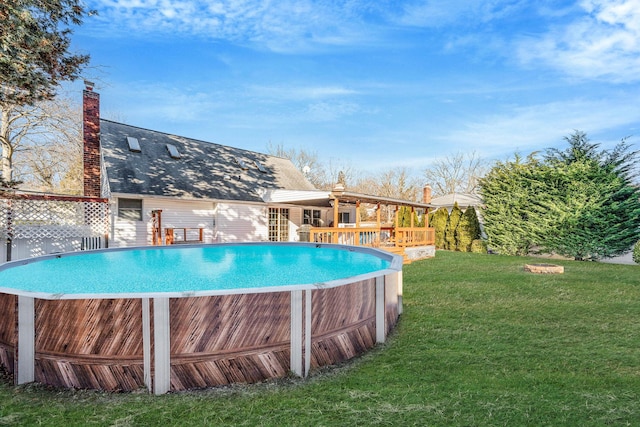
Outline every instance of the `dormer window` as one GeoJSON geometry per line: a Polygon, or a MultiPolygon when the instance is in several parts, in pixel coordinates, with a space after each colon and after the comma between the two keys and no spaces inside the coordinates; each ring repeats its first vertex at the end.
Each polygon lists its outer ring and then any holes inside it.
{"type": "Polygon", "coordinates": [[[129,149],[129,151],[134,152],[141,152],[141,148],[139,142],[137,138],[127,136],[127,142],[129,149]]]}
{"type": "Polygon", "coordinates": [[[172,144],[166,144],[166,147],[168,151],[171,158],[176,159],[180,159],[181,157],[181,155],[176,146],[172,144]]]}

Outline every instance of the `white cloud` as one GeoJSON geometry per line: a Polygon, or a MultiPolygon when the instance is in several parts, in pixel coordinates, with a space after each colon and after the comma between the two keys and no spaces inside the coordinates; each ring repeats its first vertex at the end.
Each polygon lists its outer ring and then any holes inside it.
{"type": "Polygon", "coordinates": [[[321,122],[330,121],[334,121],[341,118],[358,113],[361,109],[357,104],[348,102],[318,102],[308,106],[308,110],[305,119],[312,121],[317,121],[321,122]]]}
{"type": "Polygon", "coordinates": [[[311,86],[277,85],[275,86],[250,86],[249,88],[252,95],[253,96],[269,100],[278,100],[301,101],[330,98],[344,97],[358,94],[359,93],[355,90],[340,86],[311,86]]]}
{"type": "Polygon", "coordinates": [[[525,64],[535,64],[540,61],[573,77],[591,79],[604,79],[618,83],[640,81],[640,75],[637,71],[640,67],[640,0],[585,0],[579,4],[584,12],[579,18],[563,27],[557,27],[539,38],[522,41],[518,50],[519,59],[525,64]]]}
{"type": "MultiPolygon", "coordinates": [[[[509,113],[489,115],[463,125],[458,129],[448,133],[443,133],[441,137],[449,146],[461,149],[474,147],[484,156],[491,157],[520,151],[524,154],[556,145],[575,130],[581,130],[591,135],[634,124],[640,115],[640,106],[633,96],[620,96],[601,100],[589,100],[577,99],[515,108],[509,113]]],[[[629,135],[620,135],[621,138],[629,135]]]]}
{"type": "Polygon", "coordinates": [[[363,25],[361,13],[367,2],[345,0],[338,3],[308,0],[221,0],[217,1],[199,0],[186,1],[178,0],[93,0],[89,6],[98,10],[97,22],[102,22],[105,33],[113,35],[118,30],[146,33],[196,36],[262,46],[274,51],[287,52],[313,50],[323,46],[341,46],[360,42],[373,37],[370,27],[363,25]]]}

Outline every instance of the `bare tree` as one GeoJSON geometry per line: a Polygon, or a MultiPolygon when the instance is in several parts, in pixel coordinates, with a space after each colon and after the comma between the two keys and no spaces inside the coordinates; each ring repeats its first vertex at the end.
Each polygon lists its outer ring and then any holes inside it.
{"type": "MultiPolygon", "coordinates": [[[[407,168],[400,167],[383,171],[376,175],[372,175],[359,180],[354,190],[358,192],[402,200],[417,201],[421,198],[421,185],[417,177],[413,176],[407,168]]],[[[381,216],[390,223],[394,216],[393,207],[386,206],[382,206],[381,216]]]]}
{"type": "Polygon", "coordinates": [[[486,161],[480,158],[475,151],[467,154],[459,152],[436,161],[429,167],[425,170],[424,175],[427,181],[432,187],[434,196],[440,196],[453,193],[476,193],[478,186],[478,180],[485,175],[489,168],[486,161]]]}
{"type": "Polygon", "coordinates": [[[294,164],[317,189],[322,190],[332,190],[341,175],[345,182],[346,186],[352,186],[356,182],[358,173],[349,163],[332,158],[325,164],[320,161],[316,152],[310,152],[303,149],[290,148],[286,148],[281,144],[275,145],[270,142],[267,146],[268,153],[272,155],[288,159],[294,164]]]}
{"type": "Polygon", "coordinates": [[[59,97],[52,100],[38,102],[31,106],[10,106],[2,109],[0,128],[0,141],[2,148],[2,176],[7,178],[23,181],[25,187],[42,191],[63,191],[67,193],[76,193],[80,190],[82,153],[81,112],[79,107],[66,98],[59,97]],[[64,181],[64,188],[60,187],[64,181]]]}

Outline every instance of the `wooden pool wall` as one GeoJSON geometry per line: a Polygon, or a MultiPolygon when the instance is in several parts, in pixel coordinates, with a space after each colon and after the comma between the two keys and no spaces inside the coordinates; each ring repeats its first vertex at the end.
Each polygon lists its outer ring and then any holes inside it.
{"type": "Polygon", "coordinates": [[[400,271],[389,274],[325,289],[319,288],[277,292],[172,298],[77,299],[49,300],[0,293],[0,365],[14,376],[17,385],[34,381],[54,386],[71,388],[130,391],[146,387],[157,394],[168,392],[236,383],[253,383],[294,373],[305,377],[311,369],[347,360],[366,351],[385,338],[396,323],[401,310],[402,275],[400,271]]]}

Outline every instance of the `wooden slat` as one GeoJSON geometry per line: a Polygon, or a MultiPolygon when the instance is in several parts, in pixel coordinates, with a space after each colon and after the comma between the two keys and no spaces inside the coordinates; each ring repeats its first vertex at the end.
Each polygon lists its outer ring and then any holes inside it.
{"type": "Polygon", "coordinates": [[[62,387],[91,388],[107,390],[133,390],[143,386],[141,304],[139,299],[88,299],[84,300],[36,300],[36,381],[62,387]]]}
{"type": "Polygon", "coordinates": [[[17,340],[17,295],[0,294],[0,364],[7,372],[11,374],[15,373],[15,355],[17,340]]]}
{"type": "MultiPolygon", "coordinates": [[[[171,390],[179,390],[237,383],[250,383],[287,375],[290,370],[290,320],[291,300],[289,292],[169,299],[170,314],[171,390]]],[[[110,390],[134,390],[144,386],[142,331],[142,303],[139,299],[35,300],[36,319],[35,362],[36,381],[56,386],[110,390]]],[[[364,352],[375,345],[375,278],[340,287],[312,291],[311,334],[311,366],[315,368],[344,361],[364,352]]],[[[0,293],[0,362],[13,368],[17,340],[16,323],[17,297],[0,293]]],[[[387,330],[397,322],[397,291],[388,288],[385,297],[385,310],[387,330]]]]}

